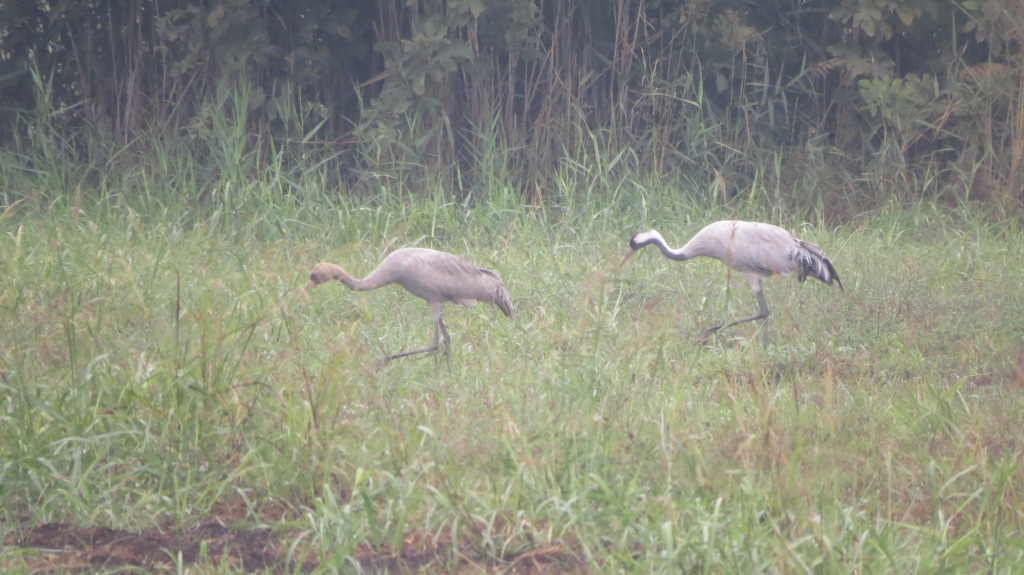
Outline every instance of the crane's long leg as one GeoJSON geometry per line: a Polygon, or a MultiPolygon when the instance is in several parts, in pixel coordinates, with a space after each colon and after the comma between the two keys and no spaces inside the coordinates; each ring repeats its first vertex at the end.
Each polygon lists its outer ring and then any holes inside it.
{"type": "Polygon", "coordinates": [[[731,322],[727,324],[712,327],[705,330],[697,341],[698,344],[701,343],[713,334],[736,325],[757,320],[764,320],[768,318],[770,312],[761,287],[761,282],[759,278],[756,282],[752,280],[750,283],[754,291],[759,307],[759,312],[755,315],[731,322]]]}
{"type": "Polygon", "coordinates": [[[383,360],[386,362],[395,359],[423,353],[436,352],[440,346],[440,335],[443,334],[443,338],[446,356],[450,362],[450,337],[447,331],[440,314],[441,309],[441,305],[438,301],[437,305],[433,303],[430,304],[434,322],[434,332],[432,344],[425,348],[402,352],[388,356],[383,360]]]}
{"type": "MultiPolygon", "coordinates": [[[[445,325],[443,321],[439,315],[437,324],[440,328],[440,330],[443,336],[444,347],[447,360],[450,362],[450,337],[445,325]]],[[[436,339],[436,333],[435,335],[435,341],[436,339]]]]}
{"type": "MultiPolygon", "coordinates": [[[[431,345],[427,347],[419,349],[407,351],[391,355],[386,357],[384,361],[389,361],[395,359],[423,353],[434,352],[439,349],[439,339],[438,324],[435,323],[435,327],[433,341],[431,345]]],[[[445,335],[447,341],[447,332],[445,335]]]]}

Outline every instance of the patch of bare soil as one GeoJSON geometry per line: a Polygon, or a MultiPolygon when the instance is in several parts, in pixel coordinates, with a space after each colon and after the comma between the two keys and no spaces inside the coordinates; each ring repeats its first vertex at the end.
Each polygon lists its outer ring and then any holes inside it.
{"type": "Polygon", "coordinates": [[[299,566],[289,559],[279,544],[278,536],[269,530],[232,530],[217,522],[209,522],[195,529],[184,531],[153,530],[136,533],[100,527],[83,528],[64,524],[45,524],[8,537],[4,546],[38,549],[39,555],[27,555],[25,561],[34,573],[59,573],[92,572],[98,568],[107,569],[130,567],[149,569],[163,569],[171,567],[179,555],[184,564],[194,563],[200,559],[200,551],[205,547],[206,561],[216,565],[224,561],[236,569],[246,571],[270,570],[310,572],[317,564],[303,561],[299,566]]]}
{"type": "MultiPolygon", "coordinates": [[[[37,550],[22,556],[25,565],[34,573],[90,573],[100,569],[133,568],[147,570],[172,570],[178,556],[185,565],[200,561],[207,565],[229,565],[235,570],[249,572],[311,572],[320,565],[316,559],[288,557],[288,549],[292,539],[288,534],[265,530],[241,530],[228,528],[218,521],[211,521],[194,529],[181,531],[153,530],[137,533],[101,527],[82,528],[66,524],[46,524],[7,535],[4,547],[37,550]],[[204,548],[205,557],[199,557],[204,548]]],[[[376,552],[366,545],[354,557],[366,570],[393,573],[453,573],[459,575],[483,573],[496,573],[522,575],[566,575],[586,572],[577,559],[560,547],[536,549],[505,561],[475,560],[464,555],[453,564],[450,559],[451,542],[413,536],[407,538],[400,553],[376,552]]]]}

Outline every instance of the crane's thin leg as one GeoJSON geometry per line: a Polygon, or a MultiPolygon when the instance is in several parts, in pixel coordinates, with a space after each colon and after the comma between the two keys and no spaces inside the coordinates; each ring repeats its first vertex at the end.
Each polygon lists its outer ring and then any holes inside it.
{"type": "MultiPolygon", "coordinates": [[[[437,321],[437,326],[439,327],[443,337],[444,348],[447,360],[450,364],[450,337],[445,325],[443,321],[439,315],[437,321]]],[[[435,346],[437,337],[435,332],[435,346]]]]}
{"type": "Polygon", "coordinates": [[[443,332],[446,355],[450,358],[449,348],[450,342],[450,338],[441,318],[440,313],[441,303],[430,303],[434,322],[434,332],[432,344],[425,348],[402,352],[388,356],[383,360],[386,362],[395,359],[423,353],[434,352],[438,350],[440,346],[440,334],[443,332]]]}
{"type": "Polygon", "coordinates": [[[439,349],[439,336],[437,326],[435,323],[435,328],[433,342],[430,346],[424,348],[397,353],[386,357],[384,361],[389,361],[395,359],[423,353],[434,352],[439,349]]]}
{"type": "Polygon", "coordinates": [[[757,320],[764,320],[768,318],[770,312],[765,298],[762,292],[760,279],[750,282],[755,294],[759,308],[759,312],[755,315],[734,321],[728,324],[713,327],[706,329],[695,343],[699,344],[706,340],[710,335],[736,325],[757,320]]]}

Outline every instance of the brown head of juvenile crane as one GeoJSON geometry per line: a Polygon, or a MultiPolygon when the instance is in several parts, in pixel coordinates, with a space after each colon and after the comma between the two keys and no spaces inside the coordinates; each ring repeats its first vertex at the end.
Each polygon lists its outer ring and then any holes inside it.
{"type": "Polygon", "coordinates": [[[810,276],[830,286],[835,282],[842,291],[842,283],[831,261],[817,245],[799,239],[789,232],[771,224],[730,220],[716,222],[706,226],[681,248],[675,249],[668,246],[659,232],[652,229],[635,233],[630,240],[630,248],[620,264],[620,270],[637,250],[649,245],[656,245],[665,256],[678,262],[697,257],[710,257],[743,274],[754,292],[759,308],[758,314],[704,330],[698,343],[715,333],[738,324],[765,319],[769,316],[769,309],[762,290],[762,279],[776,274],[787,275],[795,273],[800,283],[810,276]]]}
{"type": "Polygon", "coordinates": [[[427,301],[431,310],[434,326],[433,342],[427,347],[386,356],[385,361],[421,353],[433,352],[439,349],[442,335],[446,357],[450,358],[450,337],[441,317],[442,303],[449,302],[465,306],[474,306],[478,300],[495,305],[510,318],[513,312],[508,292],[499,275],[493,271],[476,267],[461,257],[448,253],[425,248],[401,248],[389,254],[369,275],[361,279],[353,278],[338,265],[322,262],[315,265],[310,274],[306,290],[328,281],[337,280],[352,289],[360,291],[372,290],[391,284],[398,284],[414,295],[427,301]]]}

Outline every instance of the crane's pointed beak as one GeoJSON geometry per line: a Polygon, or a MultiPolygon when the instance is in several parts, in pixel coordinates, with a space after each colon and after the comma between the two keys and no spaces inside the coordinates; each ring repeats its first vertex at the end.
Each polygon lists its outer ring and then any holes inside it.
{"type": "Polygon", "coordinates": [[[626,253],[624,257],[617,268],[620,272],[626,263],[635,252],[631,247],[626,253]]]}
{"type": "Polygon", "coordinates": [[[303,289],[297,292],[299,298],[303,301],[309,301],[309,293],[311,289],[316,284],[310,279],[303,289]]]}

